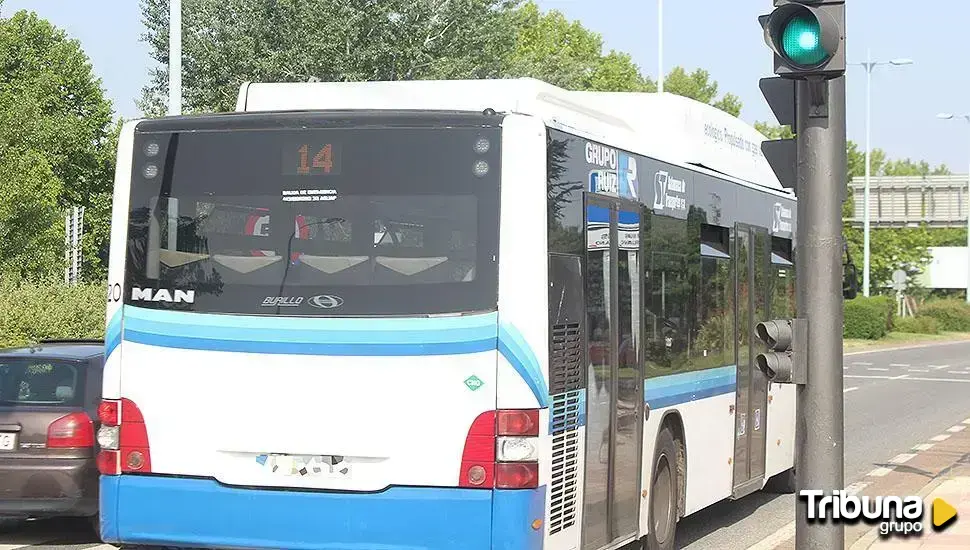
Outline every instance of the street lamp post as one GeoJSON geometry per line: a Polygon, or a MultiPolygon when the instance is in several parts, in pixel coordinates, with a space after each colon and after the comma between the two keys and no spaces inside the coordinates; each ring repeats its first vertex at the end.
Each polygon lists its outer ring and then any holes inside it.
{"type": "MultiPolygon", "coordinates": [[[[968,188],[966,201],[968,205],[968,216],[967,225],[968,231],[967,240],[968,256],[967,254],[968,263],[967,286],[967,291],[966,302],[970,304],[970,171],[968,171],[968,188]]],[[[970,124],[970,113],[957,115],[946,113],[939,113],[938,118],[947,120],[963,118],[970,124]]]]}
{"type": "Polygon", "coordinates": [[[169,28],[169,116],[180,115],[182,110],[182,66],[181,62],[182,52],[182,0],[171,0],[169,14],[170,23],[169,28]]]}
{"type": "Polygon", "coordinates": [[[658,93],[664,93],[663,53],[663,0],[658,0],[658,67],[658,93]]]}
{"type": "Polygon", "coordinates": [[[871,76],[874,68],[881,65],[890,65],[895,66],[908,65],[914,62],[909,59],[896,59],[883,62],[871,60],[871,51],[867,51],[867,61],[863,63],[852,63],[848,64],[865,67],[867,73],[866,86],[866,145],[864,199],[864,247],[863,260],[864,264],[863,275],[863,293],[866,297],[870,296],[870,189],[871,167],[871,76]]]}

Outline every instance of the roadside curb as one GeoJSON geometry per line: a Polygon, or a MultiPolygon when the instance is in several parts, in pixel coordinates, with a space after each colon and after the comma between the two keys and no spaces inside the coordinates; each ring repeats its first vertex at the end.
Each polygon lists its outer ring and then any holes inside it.
{"type": "Polygon", "coordinates": [[[970,344],[970,337],[965,339],[938,341],[929,343],[909,345],[889,348],[879,348],[864,350],[843,353],[843,356],[850,356],[877,353],[899,351],[925,348],[961,344],[970,344]]]}
{"type": "MultiPolygon", "coordinates": [[[[850,546],[849,550],[863,550],[871,547],[879,538],[879,527],[875,526],[869,530],[860,538],[850,546]]],[[[924,500],[938,487],[949,479],[944,476],[939,476],[929,483],[915,495],[924,500]]]]}
{"type": "MultiPolygon", "coordinates": [[[[933,471],[933,477],[927,483],[916,489],[901,492],[898,483],[890,482],[889,486],[882,484],[869,482],[870,490],[875,488],[874,494],[893,494],[899,496],[907,495],[917,496],[926,503],[927,498],[942,485],[952,479],[955,474],[961,473],[968,467],[957,456],[966,456],[970,433],[970,417],[952,426],[939,435],[932,438],[927,443],[914,446],[909,454],[897,455],[904,460],[890,460],[889,467],[880,467],[869,474],[866,479],[874,479],[870,476],[879,476],[883,480],[892,480],[895,476],[891,475],[898,467],[904,470],[911,465],[916,470],[920,470],[926,473],[933,471]],[[933,460],[932,454],[942,454],[952,459],[941,463],[933,460]],[[920,463],[920,456],[927,457],[933,467],[924,462],[920,463]],[[876,473],[880,470],[889,470],[884,473],[876,473]]],[[[888,544],[880,537],[879,526],[875,525],[868,529],[849,546],[849,550],[866,550],[876,544],[888,544]]]]}

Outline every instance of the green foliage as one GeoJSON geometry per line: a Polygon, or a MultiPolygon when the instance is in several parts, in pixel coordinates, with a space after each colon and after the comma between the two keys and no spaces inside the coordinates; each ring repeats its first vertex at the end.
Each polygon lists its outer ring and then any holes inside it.
{"type": "Polygon", "coordinates": [[[887,333],[893,331],[895,327],[897,307],[895,299],[889,296],[884,295],[882,296],[870,296],[869,301],[882,309],[883,310],[887,333]]]}
{"type": "Polygon", "coordinates": [[[43,339],[103,338],[105,318],[105,283],[94,283],[68,286],[54,280],[33,282],[0,282],[0,347],[17,346],[33,343],[43,339]]]}
{"type": "Polygon", "coordinates": [[[915,317],[905,317],[897,319],[895,332],[921,334],[939,334],[940,330],[940,324],[935,318],[923,315],[915,317]]]}
{"type": "MultiPolygon", "coordinates": [[[[533,77],[570,90],[629,92],[656,91],[656,84],[641,72],[629,54],[615,51],[603,52],[603,37],[554,10],[542,12],[536,3],[517,0],[391,0],[384,2],[340,2],[336,0],[282,0],[270,3],[255,3],[248,0],[183,0],[183,101],[186,112],[228,111],[234,109],[240,84],[246,81],[301,82],[313,77],[326,81],[347,81],[533,77]]],[[[168,71],[168,0],[140,0],[146,32],[143,36],[159,66],[152,71],[152,82],[143,91],[140,107],[149,117],[164,114],[168,71]]],[[[706,71],[675,68],[666,79],[666,90],[707,103],[737,116],[741,109],[740,99],[730,93],[717,98],[718,87],[706,71]]]]}
{"type": "Polygon", "coordinates": [[[844,305],[844,323],[843,334],[845,338],[866,339],[879,339],[885,336],[887,332],[887,320],[890,314],[886,310],[884,301],[871,298],[860,297],[853,300],[845,300],[844,305]]]}
{"type": "Polygon", "coordinates": [[[920,315],[933,318],[938,322],[941,330],[949,332],[970,332],[970,306],[964,302],[959,300],[948,299],[930,302],[923,306],[920,311],[920,315]]]}
{"type": "MultiPolygon", "coordinates": [[[[183,82],[184,108],[188,112],[233,110],[242,81],[305,82],[312,76],[324,81],[353,81],[452,78],[485,78],[501,76],[506,58],[516,39],[510,11],[516,3],[503,0],[391,0],[379,2],[345,2],[337,0],[281,0],[277,2],[253,2],[249,0],[184,0],[183,5],[183,82]]],[[[163,113],[167,88],[168,42],[168,0],[141,0],[141,7],[151,56],[162,65],[152,71],[152,82],[144,91],[141,107],[147,113],[163,113]]]]}
{"type": "Polygon", "coordinates": [[[716,81],[712,81],[708,72],[697,68],[693,73],[687,73],[682,67],[675,67],[664,80],[664,91],[691,98],[711,105],[735,116],[739,116],[742,108],[742,104],[739,98],[733,94],[727,93],[720,99],[716,99],[718,91],[718,85],[716,81]]]}
{"type": "MultiPolygon", "coordinates": [[[[111,105],[78,42],[32,12],[20,11],[9,18],[0,18],[0,274],[9,277],[34,277],[63,273],[63,209],[70,205],[88,206],[103,202],[110,192],[114,157],[111,140],[111,105]]],[[[97,233],[88,239],[91,249],[105,248],[105,240],[95,241],[97,233]]],[[[88,256],[86,268],[97,268],[97,256],[88,256]]]]}

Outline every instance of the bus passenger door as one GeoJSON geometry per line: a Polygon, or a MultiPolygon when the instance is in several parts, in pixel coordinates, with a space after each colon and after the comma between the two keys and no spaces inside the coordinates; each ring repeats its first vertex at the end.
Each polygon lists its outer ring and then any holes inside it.
{"type": "Polygon", "coordinates": [[[735,438],[733,487],[732,498],[741,498],[762,488],[765,473],[766,427],[768,380],[755,364],[755,358],[763,349],[755,335],[757,323],[768,320],[768,295],[771,277],[769,273],[770,266],[771,242],[767,229],[737,223],[735,233],[736,283],[735,310],[736,314],[737,358],[737,382],[735,416],[735,438]]]}
{"type": "Polygon", "coordinates": [[[636,536],[639,522],[640,462],[643,422],[643,380],[640,336],[641,332],[640,245],[641,206],[635,203],[587,193],[585,206],[587,251],[586,276],[586,300],[589,367],[587,393],[583,550],[596,550],[636,536]]]}

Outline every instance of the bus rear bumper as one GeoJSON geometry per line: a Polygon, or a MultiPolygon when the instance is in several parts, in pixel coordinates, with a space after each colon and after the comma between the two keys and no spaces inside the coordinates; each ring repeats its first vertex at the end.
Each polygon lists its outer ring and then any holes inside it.
{"type": "Polygon", "coordinates": [[[545,487],[533,490],[479,490],[471,489],[394,487],[379,493],[331,493],[267,490],[227,487],[213,480],[149,476],[101,476],[100,502],[101,537],[106,543],[192,547],[357,550],[542,550],[545,523],[534,525],[533,521],[544,519],[545,487]]]}

